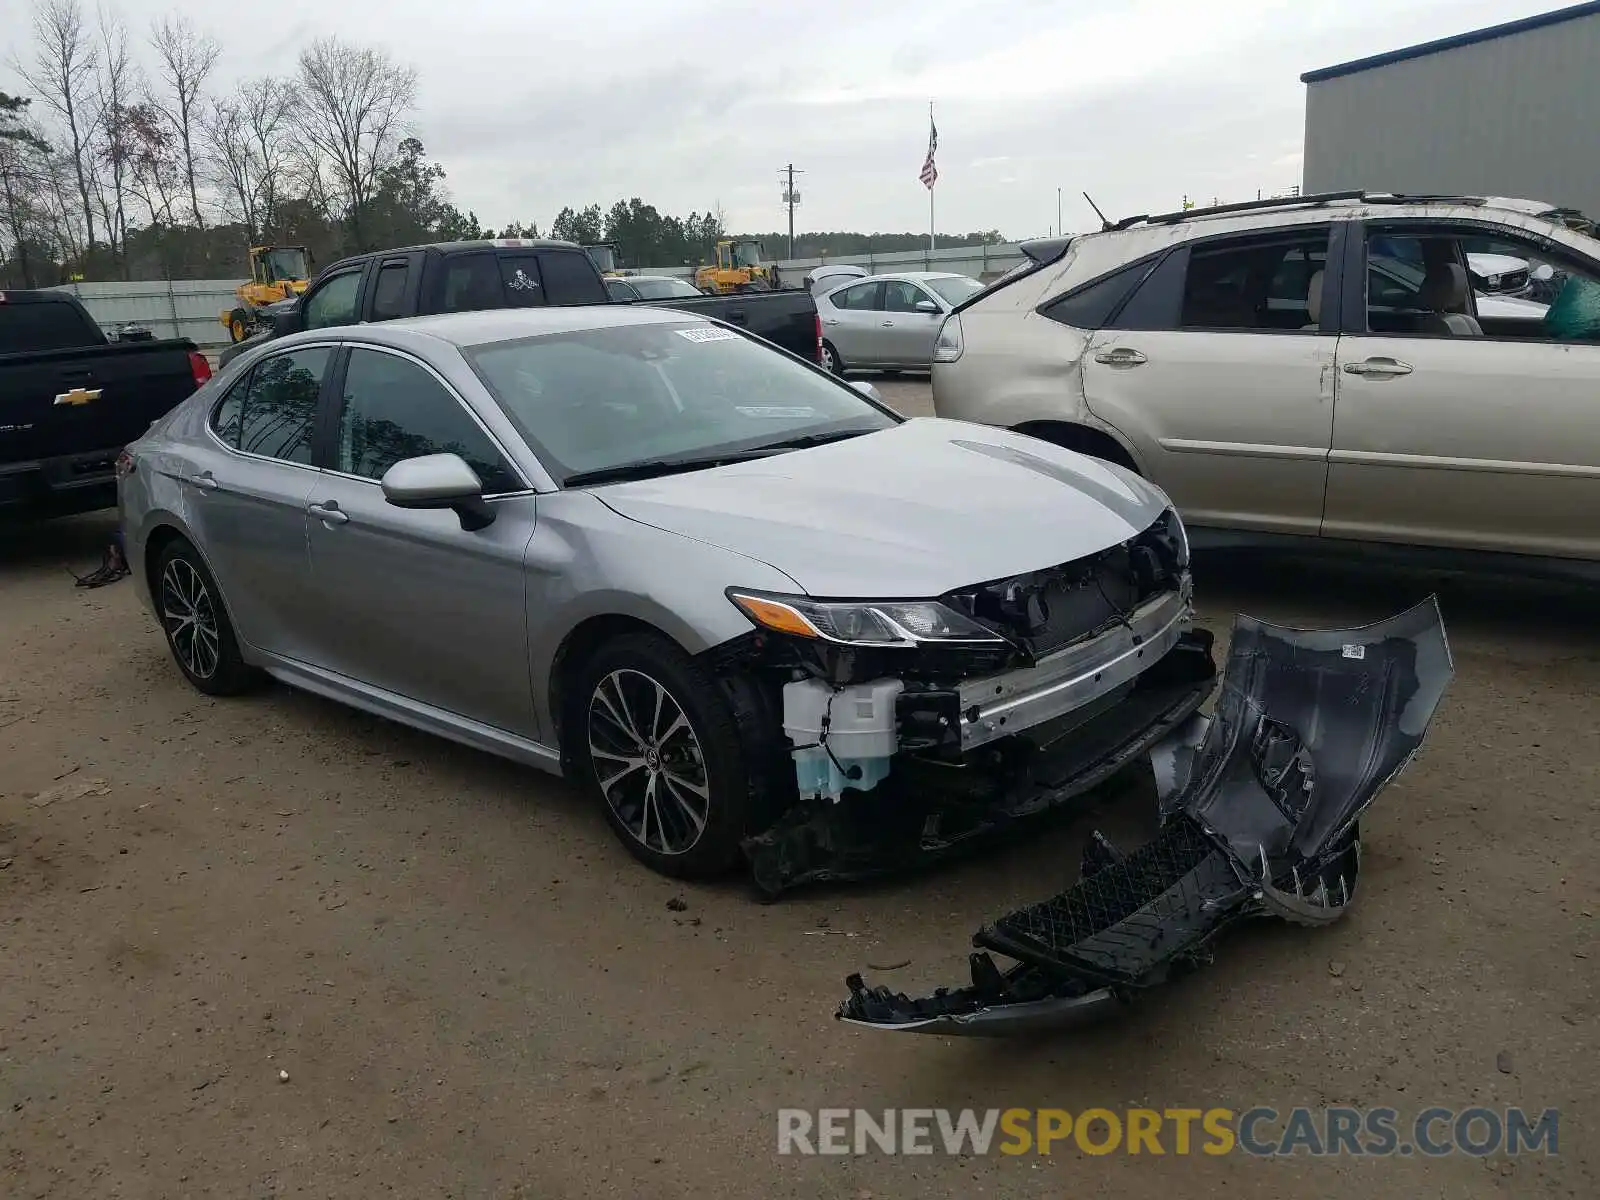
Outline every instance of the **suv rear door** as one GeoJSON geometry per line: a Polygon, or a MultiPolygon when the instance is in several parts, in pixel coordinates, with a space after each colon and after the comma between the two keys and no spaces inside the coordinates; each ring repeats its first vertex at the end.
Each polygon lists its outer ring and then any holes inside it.
{"type": "Polygon", "coordinates": [[[1335,321],[1322,321],[1322,298],[1334,292],[1326,268],[1330,239],[1342,245],[1342,225],[1316,224],[1195,241],[1169,252],[1091,338],[1083,358],[1083,383],[1088,409],[1144,451],[1146,474],[1169,493],[1187,520],[1199,525],[1316,534],[1322,521],[1328,454],[1332,436],[1335,321]]]}
{"type": "Polygon", "coordinates": [[[1600,313],[1600,259],[1591,259],[1514,228],[1471,222],[1399,220],[1354,226],[1345,275],[1367,281],[1366,291],[1349,287],[1342,309],[1337,401],[1323,533],[1329,536],[1529,554],[1600,558],[1600,313]],[[1438,289],[1422,286],[1430,266],[1468,267],[1468,243],[1520,260],[1549,262],[1567,277],[1549,312],[1531,301],[1463,292],[1449,305],[1438,289]]]}

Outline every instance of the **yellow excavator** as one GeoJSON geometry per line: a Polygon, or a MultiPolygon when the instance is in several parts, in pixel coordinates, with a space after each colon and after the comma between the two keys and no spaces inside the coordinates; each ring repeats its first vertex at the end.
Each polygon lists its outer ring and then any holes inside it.
{"type": "Polygon", "coordinates": [[[252,279],[236,288],[237,304],[219,315],[219,321],[227,328],[232,343],[242,342],[269,322],[261,310],[266,306],[303,294],[310,280],[312,268],[311,256],[304,246],[255,246],[248,250],[252,279]]]}
{"type": "Polygon", "coordinates": [[[713,266],[702,266],[696,269],[694,283],[702,292],[717,293],[773,290],[771,267],[762,265],[764,250],[761,241],[724,239],[717,242],[716,249],[717,263],[713,266]]]}

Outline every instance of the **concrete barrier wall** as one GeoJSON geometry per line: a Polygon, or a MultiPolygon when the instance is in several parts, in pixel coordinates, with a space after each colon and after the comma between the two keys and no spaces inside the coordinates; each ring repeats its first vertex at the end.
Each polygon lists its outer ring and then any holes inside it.
{"type": "Polygon", "coordinates": [[[203,348],[220,348],[228,343],[228,333],[218,320],[220,313],[236,304],[235,289],[242,280],[159,280],[149,281],[83,283],[64,285],[50,290],[66,291],[77,297],[108,336],[113,336],[120,325],[131,324],[148,328],[156,338],[187,338],[203,348]]]}

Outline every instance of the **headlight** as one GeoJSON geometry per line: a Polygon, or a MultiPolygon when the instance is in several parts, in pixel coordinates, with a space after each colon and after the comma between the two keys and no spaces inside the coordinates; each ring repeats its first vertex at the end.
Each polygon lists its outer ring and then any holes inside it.
{"type": "Polygon", "coordinates": [[[814,601],[807,598],[730,590],[727,597],[759,627],[789,635],[817,639],[846,645],[910,647],[922,643],[976,643],[1003,644],[1005,639],[971,619],[937,601],[837,602],[814,601]]]}
{"type": "Polygon", "coordinates": [[[964,345],[961,321],[959,314],[952,314],[943,321],[937,336],[933,356],[933,363],[951,363],[956,361],[962,356],[964,345]]]}
{"type": "Polygon", "coordinates": [[[1498,287],[1501,283],[1501,275],[1493,274],[1487,277],[1487,284],[1491,287],[1498,287]]]}
{"type": "Polygon", "coordinates": [[[1175,507],[1168,510],[1168,516],[1169,528],[1177,539],[1180,549],[1180,567],[1187,568],[1191,561],[1191,550],[1186,528],[1178,512],[1175,507]]]}

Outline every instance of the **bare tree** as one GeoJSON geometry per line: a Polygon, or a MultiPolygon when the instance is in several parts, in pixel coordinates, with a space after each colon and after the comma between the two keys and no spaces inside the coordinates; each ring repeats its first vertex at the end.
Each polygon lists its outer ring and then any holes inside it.
{"type": "Polygon", "coordinates": [[[33,235],[33,196],[46,171],[50,148],[26,117],[30,99],[9,96],[0,91],[0,199],[4,199],[6,225],[12,241],[10,255],[0,255],[0,275],[10,257],[15,257],[24,288],[32,288],[36,282],[29,253],[29,243],[33,235]]]}
{"type": "Polygon", "coordinates": [[[260,185],[258,170],[244,115],[237,101],[231,98],[217,101],[202,113],[200,121],[205,138],[207,159],[215,182],[227,196],[226,208],[234,209],[246,226],[248,237],[254,240],[258,228],[257,201],[260,185]]]}
{"type": "Polygon", "coordinates": [[[99,134],[98,157],[109,173],[110,195],[103,199],[102,210],[114,256],[119,256],[124,279],[128,277],[126,213],[131,163],[136,147],[129,126],[129,114],[137,81],[137,69],[130,59],[126,28],[118,15],[103,8],[99,11],[100,54],[96,86],[99,134]]]}
{"type": "Polygon", "coordinates": [[[289,141],[294,107],[293,84],[287,80],[265,77],[246,82],[239,89],[238,104],[243,116],[258,173],[257,206],[262,233],[276,225],[281,196],[288,184],[292,163],[292,148],[289,141]]]}
{"type": "Polygon", "coordinates": [[[377,186],[379,173],[393,161],[416,97],[416,69],[396,64],[381,50],[357,47],[331,37],[317,40],[300,55],[297,100],[298,130],[306,145],[326,161],[326,183],[330,197],[344,209],[353,248],[364,248],[363,216],[377,186]]]}
{"type": "Polygon", "coordinates": [[[91,114],[93,79],[96,68],[96,54],[85,27],[83,11],[79,0],[44,0],[34,14],[35,56],[31,64],[17,64],[17,69],[47,107],[54,111],[64,124],[68,137],[67,150],[75,179],[90,253],[96,249],[97,241],[91,194],[94,167],[89,150],[93,122],[91,114]]]}
{"type": "Polygon", "coordinates": [[[124,130],[132,152],[130,191],[147,209],[150,226],[175,225],[174,202],[181,189],[181,168],[173,148],[174,139],[163,116],[153,104],[147,102],[131,107],[125,115],[124,130]]]}
{"type": "Polygon", "coordinates": [[[221,52],[221,47],[215,38],[198,32],[186,16],[176,14],[160,19],[152,25],[151,44],[158,58],[158,71],[165,89],[165,95],[154,100],[176,136],[195,226],[203,229],[205,225],[198,191],[197,146],[203,87],[221,52]]]}

